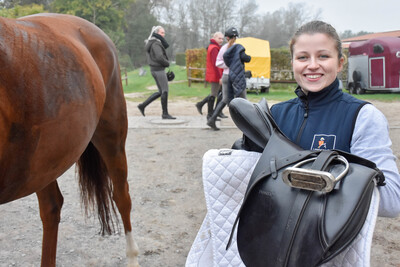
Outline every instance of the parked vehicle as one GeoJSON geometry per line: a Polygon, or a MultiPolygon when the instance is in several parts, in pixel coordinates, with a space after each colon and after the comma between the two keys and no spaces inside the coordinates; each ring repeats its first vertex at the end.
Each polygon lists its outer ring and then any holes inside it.
{"type": "Polygon", "coordinates": [[[359,42],[352,42],[349,47],[348,68],[348,79],[347,88],[351,94],[363,94],[367,91],[381,91],[400,92],[400,38],[392,37],[381,37],[359,42]]]}
{"type": "Polygon", "coordinates": [[[254,90],[258,93],[259,91],[264,92],[268,91],[270,87],[270,79],[271,59],[269,41],[251,37],[238,38],[236,42],[244,46],[246,50],[246,54],[250,55],[252,59],[249,63],[245,63],[246,78],[246,82],[247,90],[254,90]]]}

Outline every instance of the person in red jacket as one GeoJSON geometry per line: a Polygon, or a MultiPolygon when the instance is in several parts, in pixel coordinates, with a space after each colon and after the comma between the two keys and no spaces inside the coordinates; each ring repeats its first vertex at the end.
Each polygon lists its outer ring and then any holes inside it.
{"type": "MultiPolygon", "coordinates": [[[[196,103],[196,107],[200,114],[202,114],[202,106],[206,103],[208,103],[208,110],[207,119],[212,115],[214,108],[215,99],[216,99],[219,93],[221,93],[221,87],[222,69],[215,66],[216,58],[218,54],[224,39],[224,35],[220,32],[216,32],[213,36],[207,49],[206,68],[206,72],[205,77],[206,81],[211,84],[211,93],[205,98],[201,102],[196,103]]],[[[220,114],[221,117],[226,117],[224,114],[220,114]]]]}

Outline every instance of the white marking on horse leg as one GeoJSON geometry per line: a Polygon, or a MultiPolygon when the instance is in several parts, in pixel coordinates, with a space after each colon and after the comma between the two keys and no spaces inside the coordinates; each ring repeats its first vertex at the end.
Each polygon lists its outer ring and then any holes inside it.
{"type": "Polygon", "coordinates": [[[126,253],[128,260],[128,267],[139,267],[138,258],[139,250],[137,245],[133,238],[133,236],[132,232],[127,232],[125,236],[126,238],[126,253]]]}

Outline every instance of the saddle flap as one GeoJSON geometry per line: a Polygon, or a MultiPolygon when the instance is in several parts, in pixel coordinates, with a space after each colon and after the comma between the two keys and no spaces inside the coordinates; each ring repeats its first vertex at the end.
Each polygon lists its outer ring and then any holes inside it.
{"type": "Polygon", "coordinates": [[[350,163],[350,167],[351,173],[346,177],[340,181],[340,190],[334,190],[328,195],[324,209],[324,216],[323,223],[321,226],[321,236],[326,246],[333,246],[341,237],[349,240],[343,242],[351,242],[363,225],[360,221],[363,222],[367,214],[373,190],[375,187],[375,182],[374,180],[376,173],[373,169],[354,163],[350,163]]]}

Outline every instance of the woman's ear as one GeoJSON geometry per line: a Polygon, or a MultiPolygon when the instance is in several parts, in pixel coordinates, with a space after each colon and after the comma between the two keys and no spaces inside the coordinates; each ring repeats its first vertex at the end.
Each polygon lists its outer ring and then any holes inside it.
{"type": "Polygon", "coordinates": [[[344,63],[344,57],[341,57],[339,60],[339,64],[337,72],[338,72],[338,73],[342,71],[344,63]]]}

